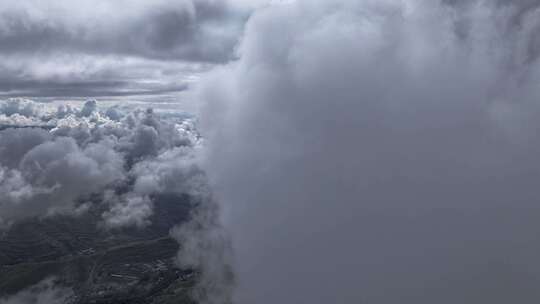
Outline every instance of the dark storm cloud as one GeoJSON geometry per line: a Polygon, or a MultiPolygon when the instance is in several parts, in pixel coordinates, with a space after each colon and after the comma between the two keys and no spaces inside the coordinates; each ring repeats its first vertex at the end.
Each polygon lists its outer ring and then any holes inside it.
{"type": "Polygon", "coordinates": [[[12,129],[14,128],[1,131],[2,136],[0,138],[0,164],[11,169],[16,168],[24,155],[34,147],[39,145],[51,139],[51,135],[45,130],[37,128],[20,129],[12,129]]]}
{"type": "Polygon", "coordinates": [[[305,0],[266,8],[252,15],[239,51],[241,59],[217,71],[202,83],[201,96],[207,103],[202,112],[203,134],[207,140],[206,169],[224,213],[222,217],[233,238],[238,285],[235,303],[533,303],[540,301],[540,269],[538,236],[540,165],[538,161],[540,121],[540,60],[532,50],[540,21],[539,12],[530,1],[471,1],[455,9],[432,0],[389,1],[305,0]],[[466,36],[456,33],[455,20],[466,20],[466,36]]]}
{"type": "Polygon", "coordinates": [[[186,87],[184,79],[205,70],[211,65],[228,61],[234,56],[234,49],[250,10],[231,1],[193,0],[157,1],[88,1],[72,2],[56,0],[51,2],[29,1],[23,3],[12,1],[0,4],[0,56],[4,61],[0,66],[0,97],[79,97],[157,95],[182,92],[186,87]],[[148,86],[148,80],[152,80],[154,86],[148,86]]]}
{"type": "Polygon", "coordinates": [[[120,81],[116,80],[106,81],[91,81],[93,80],[75,82],[46,80],[45,81],[33,80],[24,80],[8,79],[4,81],[0,80],[0,98],[25,97],[118,97],[125,96],[156,95],[169,93],[182,92],[188,88],[187,84],[174,85],[170,84],[163,84],[155,87],[141,85],[142,88],[134,88],[135,84],[128,81],[120,81]]]}
{"type": "MultiPolygon", "coordinates": [[[[112,54],[137,56],[160,59],[213,62],[222,62],[230,58],[239,33],[243,19],[247,18],[247,13],[233,9],[226,2],[198,0],[199,1],[159,1],[152,5],[145,5],[136,1],[132,6],[140,6],[141,10],[124,16],[123,8],[130,3],[123,2],[110,7],[122,22],[117,24],[108,19],[109,16],[100,16],[99,12],[89,20],[75,20],[56,15],[40,15],[29,12],[27,7],[21,8],[16,6],[12,9],[8,8],[0,13],[0,54],[25,53],[32,54],[64,51],[108,55],[112,54]]],[[[49,6],[41,4],[34,8],[47,13],[49,6]]],[[[78,10],[74,4],[72,10],[78,10]]]]}

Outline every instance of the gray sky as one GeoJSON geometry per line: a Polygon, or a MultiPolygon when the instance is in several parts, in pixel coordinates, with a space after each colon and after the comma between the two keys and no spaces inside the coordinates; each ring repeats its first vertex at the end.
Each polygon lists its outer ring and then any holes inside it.
{"type": "Polygon", "coordinates": [[[99,1],[71,1],[61,0],[41,1],[33,0],[23,1],[7,0],[0,2],[0,98],[25,97],[41,100],[93,98],[108,99],[137,100],[170,101],[183,98],[182,93],[204,72],[235,57],[234,48],[243,30],[243,25],[255,5],[261,1],[249,1],[229,0],[225,1],[205,0],[142,1],[138,0],[99,1]]]}

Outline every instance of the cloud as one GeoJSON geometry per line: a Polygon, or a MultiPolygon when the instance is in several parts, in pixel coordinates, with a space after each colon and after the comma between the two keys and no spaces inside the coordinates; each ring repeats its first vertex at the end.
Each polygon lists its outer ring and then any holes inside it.
{"type": "Polygon", "coordinates": [[[60,97],[66,98],[73,97],[113,97],[134,96],[155,95],[182,92],[188,88],[188,83],[182,83],[177,85],[165,83],[158,87],[145,85],[141,82],[141,88],[136,89],[134,84],[128,81],[110,80],[81,80],[76,82],[48,80],[43,81],[39,80],[29,80],[15,79],[11,77],[8,77],[0,82],[0,91],[4,91],[0,95],[0,97],[5,98],[18,97],[23,96],[28,98],[35,97],[47,98],[60,97]]]}
{"type": "Polygon", "coordinates": [[[177,240],[180,245],[180,250],[177,256],[177,263],[180,267],[195,269],[199,272],[198,279],[191,295],[197,302],[207,304],[232,303],[233,291],[236,284],[233,267],[233,255],[230,238],[228,232],[221,224],[219,206],[211,196],[204,195],[192,211],[190,221],[174,228],[171,232],[171,236],[177,240]]]}
{"type": "Polygon", "coordinates": [[[52,139],[50,133],[43,129],[37,128],[12,129],[14,128],[1,131],[2,136],[0,138],[0,164],[1,164],[10,168],[16,168],[24,155],[33,148],[52,139]]]}
{"type": "Polygon", "coordinates": [[[200,187],[202,172],[196,165],[192,151],[198,143],[198,135],[191,121],[175,116],[164,117],[150,109],[145,110],[135,109],[125,111],[114,106],[103,109],[95,100],[87,101],[81,108],[64,104],[56,110],[49,105],[22,99],[0,100],[0,115],[6,122],[5,128],[0,128],[0,217],[3,228],[16,221],[27,218],[45,216],[59,212],[78,213],[80,204],[86,202],[88,196],[97,194],[103,199],[91,202],[102,205],[104,228],[117,228],[125,226],[145,227],[153,213],[153,196],[166,191],[180,195],[195,195],[200,187]]]}
{"type": "Polygon", "coordinates": [[[24,154],[17,168],[6,172],[6,178],[1,181],[3,191],[0,207],[2,219],[15,220],[23,218],[44,215],[54,211],[73,207],[79,197],[90,194],[124,178],[123,159],[119,154],[103,143],[92,143],[82,150],[72,138],[60,137],[36,146],[24,154]],[[16,186],[11,185],[16,182],[16,186]]]}
{"type": "MultiPolygon", "coordinates": [[[[145,109],[133,108],[116,105],[105,107],[96,100],[89,100],[79,106],[72,103],[62,104],[56,108],[50,103],[40,103],[24,99],[0,100],[0,233],[5,232],[19,221],[59,214],[66,216],[83,216],[88,212],[100,212],[101,219],[97,225],[100,229],[115,230],[129,228],[145,229],[148,225],[169,230],[170,224],[163,212],[169,212],[172,204],[180,204],[172,209],[185,210],[185,219],[170,233],[181,245],[176,262],[180,267],[191,269],[197,273],[197,281],[192,296],[203,303],[215,303],[224,299],[230,300],[234,279],[230,258],[231,254],[230,240],[218,220],[218,207],[211,193],[206,176],[200,165],[201,138],[196,128],[196,120],[177,113],[158,113],[151,108],[145,109]]],[[[0,303],[10,304],[29,303],[69,303],[73,301],[72,291],[55,285],[52,278],[8,298],[0,299],[0,303]]]]}
{"type": "Polygon", "coordinates": [[[128,196],[123,198],[119,201],[113,203],[111,209],[103,214],[104,224],[107,228],[116,228],[130,226],[134,226],[142,228],[150,224],[149,218],[153,213],[153,204],[149,197],[128,196]]]}
{"type": "Polygon", "coordinates": [[[9,116],[17,114],[28,117],[39,116],[43,115],[43,108],[38,104],[34,103],[27,100],[19,99],[13,99],[11,100],[6,100],[0,104],[0,112],[4,115],[9,116]]]}
{"type": "Polygon", "coordinates": [[[179,147],[166,151],[155,158],[142,161],[136,164],[132,170],[133,176],[136,177],[134,184],[134,191],[142,194],[165,193],[188,194],[193,197],[203,197],[208,195],[208,190],[206,176],[199,166],[200,162],[192,149],[184,147],[179,147]]]}
{"type": "Polygon", "coordinates": [[[0,51],[7,54],[25,52],[34,53],[38,50],[42,52],[55,52],[63,49],[92,54],[98,53],[129,55],[159,59],[178,59],[190,61],[208,61],[213,62],[226,60],[230,57],[241,27],[241,19],[246,17],[247,12],[237,9],[227,1],[210,1],[206,0],[192,1],[158,1],[151,4],[144,1],[119,1],[113,3],[109,1],[82,1],[78,6],[62,1],[53,1],[45,6],[38,1],[31,1],[25,4],[7,3],[1,7],[2,19],[0,40],[2,44],[0,51]],[[88,14],[89,5],[93,7],[92,13],[88,14]]]}
{"type": "Polygon", "coordinates": [[[59,0],[50,1],[46,4],[34,0],[23,3],[9,0],[0,4],[0,54],[4,60],[0,65],[0,97],[54,98],[69,97],[87,98],[92,97],[117,97],[136,96],[143,97],[177,95],[186,89],[191,79],[215,64],[222,63],[234,58],[234,49],[244,25],[251,11],[250,5],[241,5],[232,1],[195,0],[153,1],[80,1],[76,4],[59,0]]]}
{"type": "Polygon", "coordinates": [[[537,185],[540,173],[536,155],[540,152],[537,85],[540,69],[536,48],[538,33],[538,10],[524,2],[471,1],[458,7],[456,1],[329,1],[298,1],[257,10],[248,23],[239,51],[240,60],[217,70],[200,84],[200,97],[207,103],[202,110],[201,125],[207,144],[205,168],[223,212],[222,219],[232,235],[238,286],[233,299],[238,303],[479,303],[536,302],[540,297],[536,288],[540,266],[537,259],[538,197],[537,185]]]}

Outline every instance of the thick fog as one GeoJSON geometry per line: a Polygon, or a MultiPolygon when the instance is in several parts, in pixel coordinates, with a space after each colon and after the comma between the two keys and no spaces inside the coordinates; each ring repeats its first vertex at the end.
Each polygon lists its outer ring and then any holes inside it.
{"type": "Polygon", "coordinates": [[[205,167],[223,211],[222,220],[231,234],[238,285],[234,296],[237,303],[536,303],[540,298],[539,225],[540,209],[539,117],[540,45],[540,4],[536,1],[483,1],[299,0],[260,9],[249,19],[238,53],[239,59],[213,72],[200,86],[202,131],[206,139],[205,167]]]}

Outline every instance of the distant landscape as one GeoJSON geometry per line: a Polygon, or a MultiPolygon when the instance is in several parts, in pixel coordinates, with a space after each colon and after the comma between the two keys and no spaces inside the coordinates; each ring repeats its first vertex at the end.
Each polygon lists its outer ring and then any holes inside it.
{"type": "Polygon", "coordinates": [[[71,290],[66,303],[193,303],[189,295],[196,279],[196,269],[181,269],[175,265],[175,258],[179,248],[178,243],[169,236],[169,228],[188,219],[190,210],[189,197],[172,197],[156,198],[155,214],[151,217],[153,224],[143,229],[131,228],[114,231],[105,231],[98,228],[100,213],[93,210],[77,217],[65,216],[55,216],[41,220],[37,219],[27,220],[16,224],[6,233],[0,237],[0,297],[12,296],[47,279],[52,279],[56,288],[65,288],[71,290]]]}

